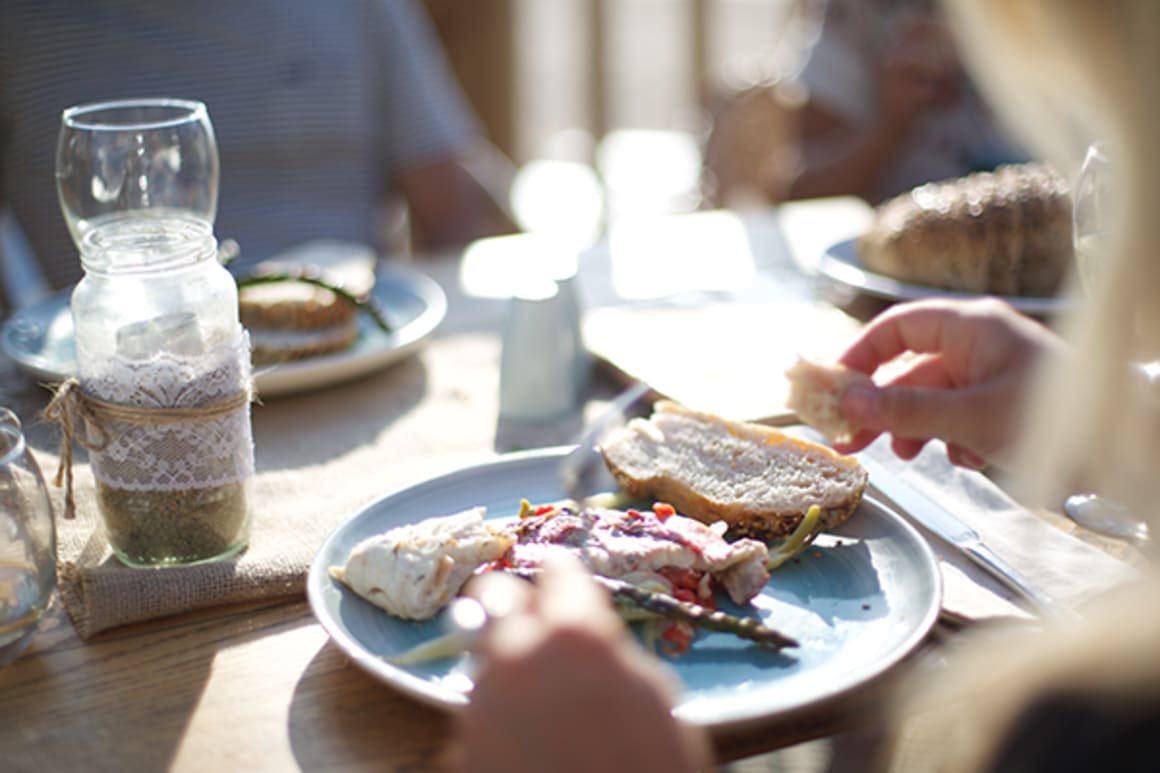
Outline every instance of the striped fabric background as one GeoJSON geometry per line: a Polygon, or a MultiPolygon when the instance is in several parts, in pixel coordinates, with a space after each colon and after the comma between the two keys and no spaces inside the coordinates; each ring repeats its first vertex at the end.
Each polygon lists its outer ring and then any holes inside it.
{"type": "Polygon", "coordinates": [[[58,209],[53,176],[55,147],[61,110],[70,104],[138,96],[168,96],[199,99],[207,104],[219,143],[222,175],[216,233],[239,241],[244,259],[258,259],[310,238],[347,238],[381,246],[383,209],[393,171],[444,156],[464,146],[479,131],[436,43],[426,15],[408,0],[200,0],[196,3],[171,0],[5,0],[0,5],[0,196],[12,209],[54,288],[66,286],[80,277],[80,265],[58,209]]]}

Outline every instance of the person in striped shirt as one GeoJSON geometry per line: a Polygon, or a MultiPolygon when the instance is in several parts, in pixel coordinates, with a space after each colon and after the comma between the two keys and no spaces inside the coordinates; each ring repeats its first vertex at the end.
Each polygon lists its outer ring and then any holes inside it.
{"type": "MultiPolygon", "coordinates": [[[[73,3],[9,0],[0,5],[0,204],[19,238],[0,241],[8,276],[21,243],[35,259],[30,272],[43,290],[66,288],[80,278],[80,263],[57,204],[54,180],[54,153],[62,109],[72,104],[145,96],[182,97],[206,102],[222,156],[216,234],[239,242],[243,262],[259,260],[313,238],[356,240],[388,253],[390,224],[405,210],[413,244],[424,250],[441,250],[481,236],[515,230],[506,208],[504,174],[491,181],[481,169],[506,171],[505,160],[487,140],[452,74],[425,10],[411,0],[260,0],[181,3],[170,0],[83,0],[73,3]]],[[[11,300],[19,288],[3,287],[11,300]]]]}

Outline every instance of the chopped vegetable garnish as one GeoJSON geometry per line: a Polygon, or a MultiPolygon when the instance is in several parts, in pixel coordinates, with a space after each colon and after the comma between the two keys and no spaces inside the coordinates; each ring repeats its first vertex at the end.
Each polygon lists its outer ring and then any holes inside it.
{"type": "Polygon", "coordinates": [[[821,531],[820,524],[820,506],[812,505],[794,532],[776,548],[771,548],[765,565],[767,570],[772,570],[798,555],[812,543],[821,531]]]}

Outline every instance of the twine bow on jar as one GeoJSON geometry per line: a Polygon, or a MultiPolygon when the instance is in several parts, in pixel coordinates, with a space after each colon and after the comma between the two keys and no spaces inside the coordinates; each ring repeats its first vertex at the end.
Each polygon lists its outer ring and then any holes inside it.
{"type": "Polygon", "coordinates": [[[60,424],[62,433],[59,464],[53,483],[58,487],[65,486],[65,519],[75,519],[75,503],[72,464],[73,441],[89,452],[100,452],[106,448],[112,438],[107,427],[111,423],[125,423],[140,426],[160,425],[210,420],[228,415],[242,408],[252,399],[251,389],[244,389],[208,405],[189,408],[171,408],[126,406],[105,401],[87,394],[83,391],[78,378],[70,377],[59,384],[52,399],[43,412],[44,418],[60,424]]]}

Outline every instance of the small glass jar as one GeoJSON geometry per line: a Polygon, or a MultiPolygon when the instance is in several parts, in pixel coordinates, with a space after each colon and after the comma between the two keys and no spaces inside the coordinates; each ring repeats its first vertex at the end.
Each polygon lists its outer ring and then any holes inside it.
{"type": "Polygon", "coordinates": [[[0,666],[14,660],[27,645],[34,634],[39,620],[49,603],[56,580],[55,566],[56,550],[52,507],[42,474],[25,441],[20,421],[8,408],[0,408],[0,666]]]}
{"type": "Polygon", "coordinates": [[[74,291],[71,300],[81,394],[89,414],[83,444],[89,449],[99,508],[111,548],[121,561],[132,566],[197,563],[232,556],[247,545],[250,519],[248,484],[253,472],[253,448],[250,418],[250,357],[248,336],[239,322],[236,281],[217,259],[217,245],[209,225],[193,218],[136,215],[107,221],[85,235],[80,252],[85,275],[74,291]]]}

